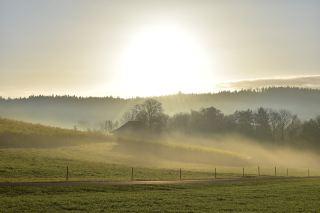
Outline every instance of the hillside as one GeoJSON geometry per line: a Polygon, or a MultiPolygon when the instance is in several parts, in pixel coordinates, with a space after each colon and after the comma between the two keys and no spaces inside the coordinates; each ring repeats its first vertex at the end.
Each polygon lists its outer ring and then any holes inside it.
{"type": "Polygon", "coordinates": [[[279,167],[279,174],[284,174],[285,168],[290,168],[291,174],[304,175],[307,168],[311,168],[314,175],[320,170],[318,165],[319,159],[318,154],[285,148],[277,148],[277,151],[271,147],[263,147],[247,138],[234,135],[205,138],[176,135],[152,138],[147,136],[142,139],[132,138],[105,136],[97,133],[69,130],[5,119],[0,119],[0,181],[25,180],[51,180],[64,178],[66,165],[69,165],[72,178],[79,179],[94,179],[107,178],[115,180],[127,180],[130,176],[130,167],[135,167],[135,177],[142,179],[177,179],[177,168],[183,168],[185,178],[205,178],[212,177],[213,168],[218,167],[219,175],[230,176],[241,174],[242,168],[246,167],[247,174],[256,174],[257,165],[260,165],[264,174],[271,175],[275,164],[279,167]]]}
{"type": "MultiPolygon", "coordinates": [[[[76,125],[80,128],[99,128],[99,125],[106,120],[116,120],[120,119],[124,112],[134,105],[142,102],[145,98],[134,98],[126,99],[110,97],[93,97],[57,96],[31,96],[27,98],[9,99],[0,99],[0,116],[15,119],[70,128],[76,125]]],[[[228,114],[232,113],[236,110],[247,109],[255,109],[261,106],[268,108],[281,109],[286,109],[296,114],[302,119],[307,119],[320,114],[320,90],[313,89],[291,88],[268,88],[259,90],[249,90],[230,92],[226,92],[202,94],[180,94],[157,97],[153,97],[163,103],[166,114],[173,114],[179,112],[185,112],[193,109],[197,110],[203,107],[213,106],[228,114]]]]}
{"type": "MultiPolygon", "coordinates": [[[[131,166],[139,167],[139,172],[143,171],[144,178],[158,178],[159,174],[161,178],[171,178],[176,177],[176,168],[182,167],[186,169],[201,171],[205,171],[212,168],[212,164],[221,166],[221,168],[228,166],[232,172],[232,167],[243,165],[252,166],[250,162],[245,155],[239,154],[227,150],[206,146],[186,144],[175,142],[171,139],[162,138],[157,140],[149,140],[122,138],[107,136],[92,132],[84,132],[64,129],[0,118],[0,155],[2,156],[0,160],[0,180],[11,180],[12,178],[24,180],[30,178],[34,178],[38,180],[46,179],[63,178],[65,166],[68,165],[72,168],[72,176],[79,178],[105,178],[126,179],[131,166]],[[143,168],[166,169],[170,169],[164,175],[159,173],[164,171],[143,168]]],[[[205,177],[213,173],[190,173],[190,175],[205,175],[205,177]]]]}
{"type": "Polygon", "coordinates": [[[91,132],[84,132],[53,127],[46,126],[38,124],[34,124],[13,120],[0,118],[0,148],[13,147],[53,147],[71,145],[79,144],[92,141],[95,142],[104,141],[108,138],[102,134],[91,132]]]}

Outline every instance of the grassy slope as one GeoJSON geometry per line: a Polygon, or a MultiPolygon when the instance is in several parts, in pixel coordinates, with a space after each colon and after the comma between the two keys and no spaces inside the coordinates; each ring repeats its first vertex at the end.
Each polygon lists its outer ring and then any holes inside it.
{"type": "Polygon", "coordinates": [[[38,124],[34,124],[18,121],[7,119],[0,118],[0,147],[4,148],[13,147],[53,147],[67,145],[71,145],[78,144],[82,142],[97,141],[104,141],[109,138],[101,134],[93,132],[87,132],[77,131],[59,128],[46,126],[38,124]]]}
{"type": "MultiPolygon", "coordinates": [[[[174,157],[177,150],[187,154],[193,151],[188,148],[174,147],[153,143],[141,142],[133,141],[120,142],[111,137],[108,137],[95,133],[82,132],[57,128],[5,119],[0,119],[0,181],[36,181],[63,180],[65,177],[67,164],[69,166],[71,179],[97,179],[120,180],[126,180],[130,179],[131,171],[131,167],[135,167],[135,179],[154,180],[173,180],[179,178],[178,169],[183,166],[183,174],[184,178],[212,178],[212,172],[194,171],[186,171],[185,167],[192,168],[199,168],[204,165],[190,163],[186,164],[173,159],[163,159],[159,160],[155,153],[149,151],[137,152],[142,147],[152,150],[162,150],[161,154],[162,158],[166,152],[173,151],[170,157],[174,157]],[[146,156],[147,152],[151,156],[146,156]]],[[[220,158],[224,153],[218,153],[220,158]]],[[[230,153],[227,157],[231,157],[230,153]]]]}
{"type": "MultiPolygon", "coordinates": [[[[130,179],[131,171],[131,167],[135,168],[135,178],[147,180],[173,180],[179,177],[178,171],[181,167],[183,171],[183,178],[187,179],[200,178],[212,178],[213,172],[217,162],[223,162],[230,166],[232,162],[241,163],[246,163],[241,157],[228,152],[223,152],[213,149],[204,149],[200,147],[177,145],[171,144],[149,143],[145,141],[118,141],[110,137],[103,136],[95,133],[80,132],[49,127],[4,119],[0,119],[0,181],[37,181],[62,180],[65,178],[66,166],[69,165],[71,180],[80,179],[93,179],[126,180],[130,179]],[[4,144],[1,139],[1,135],[16,134],[16,137],[8,137],[4,144]],[[18,139],[16,143],[12,143],[11,139],[18,139]],[[67,143],[62,138],[68,138],[67,143]],[[54,146],[50,145],[52,142],[54,146]]],[[[242,176],[242,167],[237,166],[231,167],[224,167],[220,165],[217,169],[219,177],[234,176],[242,176]]],[[[246,174],[256,174],[257,170],[256,166],[246,166],[246,174]]],[[[261,168],[261,174],[266,175],[273,175],[273,167],[268,168],[261,168]]],[[[306,171],[298,171],[290,170],[290,175],[306,176],[306,171]]],[[[285,168],[278,168],[278,175],[285,175],[285,168]]],[[[312,170],[312,175],[316,175],[312,170]]]]}
{"type": "Polygon", "coordinates": [[[255,180],[236,183],[211,184],[195,185],[179,185],[137,186],[85,186],[59,187],[0,187],[0,206],[3,211],[13,211],[17,212],[28,211],[38,211],[36,212],[53,211],[59,212],[66,211],[109,211],[124,212],[159,211],[188,212],[192,211],[199,212],[302,212],[315,212],[319,210],[320,202],[320,179],[298,179],[284,180],[275,179],[273,180],[255,180]]]}

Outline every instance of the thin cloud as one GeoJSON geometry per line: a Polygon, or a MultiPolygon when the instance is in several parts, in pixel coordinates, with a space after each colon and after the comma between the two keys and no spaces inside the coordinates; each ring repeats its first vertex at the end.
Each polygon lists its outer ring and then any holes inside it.
{"type": "Polygon", "coordinates": [[[221,88],[222,89],[251,89],[255,88],[272,87],[288,87],[286,86],[295,87],[315,88],[319,89],[320,87],[320,75],[310,75],[306,76],[294,76],[292,77],[274,78],[259,79],[245,80],[230,82],[228,82],[222,83],[217,86],[221,88]]]}

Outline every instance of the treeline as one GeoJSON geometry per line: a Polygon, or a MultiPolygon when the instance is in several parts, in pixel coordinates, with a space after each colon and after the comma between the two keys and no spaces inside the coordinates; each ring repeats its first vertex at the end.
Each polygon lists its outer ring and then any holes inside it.
{"type": "MultiPolygon", "coordinates": [[[[188,97],[198,97],[199,100],[207,99],[213,96],[229,97],[230,96],[253,96],[261,94],[266,94],[270,96],[276,95],[282,98],[284,94],[288,95],[291,94],[292,96],[301,95],[316,96],[320,95],[320,89],[311,88],[291,87],[265,87],[267,88],[245,89],[233,91],[222,91],[215,93],[185,94],[180,92],[177,94],[154,97],[153,98],[157,99],[162,99],[162,102],[168,98],[176,98],[177,96],[188,97]]],[[[57,95],[51,94],[53,95],[31,95],[27,97],[21,97],[15,98],[7,97],[7,98],[0,96],[0,102],[10,102],[31,101],[29,102],[38,101],[50,101],[57,100],[69,102],[78,102],[84,101],[94,103],[94,102],[105,101],[117,102],[118,101],[127,100],[129,101],[133,99],[145,99],[138,96],[126,99],[119,97],[110,96],[100,97],[89,96],[85,97],[84,96],[66,95],[57,95]]]]}
{"type": "MultiPolygon", "coordinates": [[[[126,99],[117,97],[93,97],[59,96],[55,95],[49,96],[43,96],[32,96],[25,98],[0,98],[0,116],[14,119],[37,123],[48,124],[67,128],[71,128],[75,125],[84,130],[89,129],[98,129],[101,123],[107,120],[119,120],[124,112],[135,105],[140,104],[147,99],[144,98],[134,97],[126,99]]],[[[272,88],[254,89],[255,90],[226,91],[215,93],[191,94],[185,94],[181,93],[170,95],[156,97],[152,97],[162,103],[164,111],[171,116],[176,113],[183,112],[189,112],[193,109],[207,108],[213,106],[220,110],[225,114],[231,114],[237,110],[252,109],[256,109],[260,107],[278,109],[284,108],[298,115],[300,119],[304,120],[312,118],[318,115],[320,107],[320,90],[315,89],[282,87],[276,88],[272,88]]]]}
{"type": "Polygon", "coordinates": [[[143,103],[135,106],[123,116],[123,122],[131,120],[138,121],[142,123],[149,132],[179,132],[187,134],[224,134],[235,133],[247,136],[267,143],[286,144],[291,144],[315,147],[320,147],[320,116],[315,118],[303,121],[298,118],[298,116],[286,110],[274,110],[261,107],[255,110],[248,109],[246,110],[237,110],[232,114],[226,115],[214,107],[209,107],[198,110],[192,110],[187,113],[178,113],[171,116],[167,115],[163,112],[162,104],[158,101],[153,99],[148,99],[143,103]]]}

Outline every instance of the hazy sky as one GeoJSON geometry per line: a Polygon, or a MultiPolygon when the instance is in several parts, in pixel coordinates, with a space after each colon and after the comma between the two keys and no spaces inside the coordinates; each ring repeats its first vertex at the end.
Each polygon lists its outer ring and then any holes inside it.
{"type": "Polygon", "coordinates": [[[220,82],[248,79],[307,76],[320,74],[320,0],[312,0],[181,0],[147,0],[143,1],[127,0],[104,1],[92,0],[0,0],[0,96],[24,96],[34,94],[57,94],[134,96],[157,95],[179,92],[212,92],[220,82]]]}

